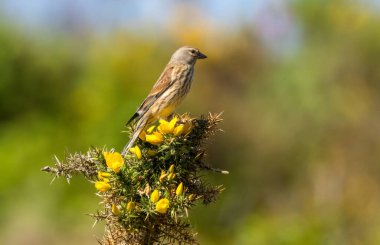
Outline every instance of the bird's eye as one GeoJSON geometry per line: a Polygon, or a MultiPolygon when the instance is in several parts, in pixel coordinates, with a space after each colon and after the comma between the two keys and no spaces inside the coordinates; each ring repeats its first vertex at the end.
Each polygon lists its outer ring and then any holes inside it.
{"type": "Polygon", "coordinates": [[[197,51],[194,50],[189,51],[193,54],[197,51]]]}

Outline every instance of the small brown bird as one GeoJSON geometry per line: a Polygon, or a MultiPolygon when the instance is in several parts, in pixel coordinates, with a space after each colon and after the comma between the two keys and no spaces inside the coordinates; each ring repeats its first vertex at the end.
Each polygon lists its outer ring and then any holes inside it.
{"type": "Polygon", "coordinates": [[[130,124],[132,121],[136,121],[136,127],[130,140],[124,148],[122,152],[123,157],[127,153],[129,149],[146,126],[161,118],[166,118],[172,114],[175,109],[183,100],[189,91],[191,86],[194,70],[194,66],[197,60],[207,58],[207,56],[201,53],[198,49],[189,46],[185,46],[178,49],[172,56],[161,75],[146,98],[134,114],[129,120],[126,125],[130,124]]]}

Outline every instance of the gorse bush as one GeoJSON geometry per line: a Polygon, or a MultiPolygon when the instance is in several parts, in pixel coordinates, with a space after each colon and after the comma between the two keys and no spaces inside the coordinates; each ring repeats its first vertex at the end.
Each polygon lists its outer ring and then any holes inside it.
{"type": "MultiPolygon", "coordinates": [[[[214,186],[207,183],[202,175],[202,171],[213,171],[223,173],[227,172],[214,169],[206,165],[204,161],[206,139],[219,130],[217,126],[221,121],[220,114],[210,114],[199,119],[192,119],[186,114],[181,116],[175,116],[169,121],[161,120],[141,133],[134,147],[124,156],[113,150],[92,148],[85,154],[77,153],[68,155],[62,162],[55,158],[55,167],[44,167],[44,171],[54,173],[56,177],[64,176],[69,181],[73,174],[81,173],[88,181],[93,182],[97,191],[97,195],[102,199],[103,209],[91,214],[97,221],[106,221],[106,230],[103,238],[99,239],[100,244],[171,244],[177,242],[183,244],[196,244],[195,233],[191,228],[188,217],[188,211],[196,204],[201,202],[207,204],[215,201],[219,193],[223,190],[223,186],[214,186]]],[[[133,129],[129,129],[129,134],[133,134],[133,129]]]]}

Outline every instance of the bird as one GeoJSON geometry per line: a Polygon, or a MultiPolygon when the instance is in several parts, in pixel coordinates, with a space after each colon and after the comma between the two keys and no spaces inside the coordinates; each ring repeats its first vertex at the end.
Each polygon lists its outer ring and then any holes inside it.
{"type": "Polygon", "coordinates": [[[148,95],[138,108],[131,118],[127,121],[126,126],[127,126],[133,122],[137,122],[131,138],[122,151],[122,155],[125,156],[143,130],[149,125],[160,119],[164,119],[171,115],[179,104],[181,103],[188,93],[190,89],[193,77],[195,64],[198,59],[204,59],[208,57],[197,49],[189,46],[183,46],[176,50],[148,95]]]}

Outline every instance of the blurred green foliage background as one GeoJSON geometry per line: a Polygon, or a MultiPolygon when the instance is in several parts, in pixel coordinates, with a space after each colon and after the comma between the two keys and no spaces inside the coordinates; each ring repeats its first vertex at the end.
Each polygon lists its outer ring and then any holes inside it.
{"type": "MultiPolygon", "coordinates": [[[[226,189],[215,205],[196,207],[190,214],[201,244],[380,244],[380,7],[373,1],[295,1],[270,1],[263,5],[251,16],[243,16],[235,23],[228,25],[229,20],[209,15],[205,9],[216,7],[219,1],[211,1],[206,7],[200,2],[170,2],[175,11],[168,20],[150,27],[148,16],[139,16],[145,23],[133,22],[134,28],[118,28],[97,32],[97,27],[79,25],[81,19],[68,17],[68,21],[56,28],[23,27],[14,18],[0,17],[0,145],[1,167],[0,190],[0,235],[2,244],[94,244],[103,231],[102,223],[91,228],[93,220],[84,214],[94,212],[99,206],[94,187],[79,177],[74,177],[69,186],[62,178],[51,183],[52,176],[42,173],[39,168],[51,164],[54,153],[62,158],[65,152],[85,151],[90,145],[121,149],[127,141],[123,126],[153,85],[174,50],[183,45],[193,45],[210,57],[197,63],[192,91],[178,112],[190,112],[193,116],[224,111],[223,133],[218,135],[211,141],[208,160],[213,167],[230,170],[230,175],[207,174],[213,183],[225,185],[226,189]]],[[[133,0],[118,3],[133,8],[133,0]]],[[[236,1],[238,6],[246,1],[236,1]]]]}

